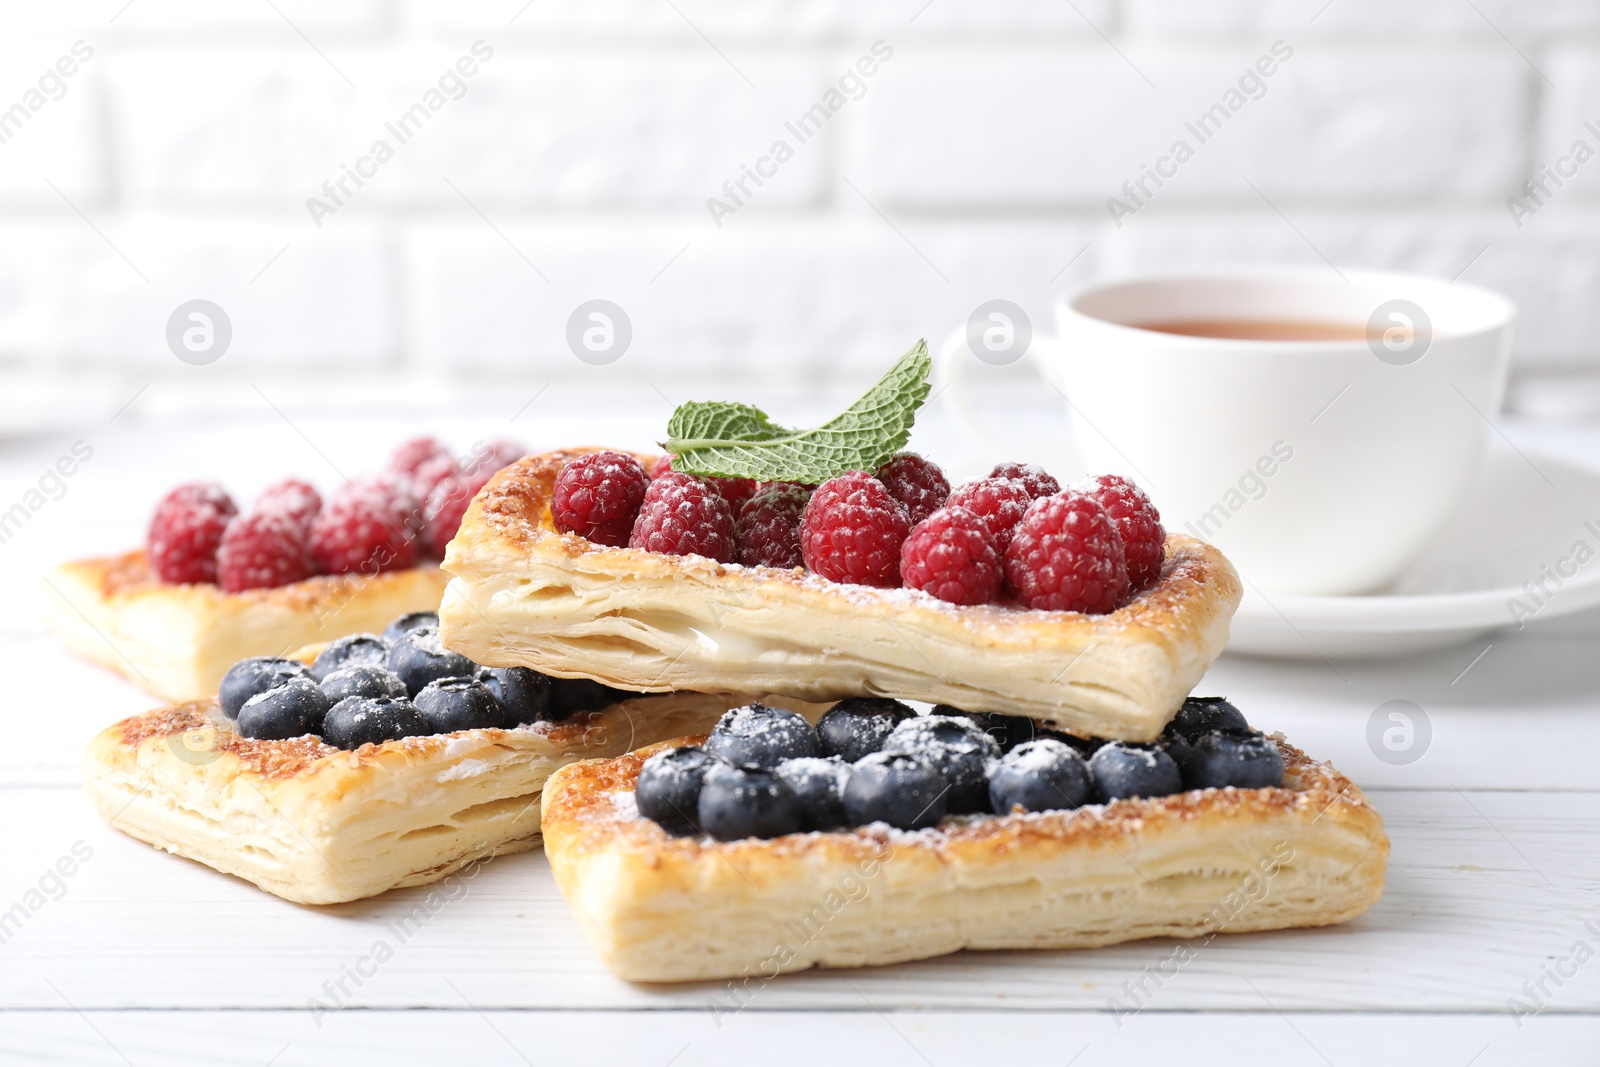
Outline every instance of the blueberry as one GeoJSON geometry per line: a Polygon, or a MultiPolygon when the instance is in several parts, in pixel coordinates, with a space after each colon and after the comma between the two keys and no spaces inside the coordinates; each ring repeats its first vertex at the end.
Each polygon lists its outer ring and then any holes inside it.
{"type": "Polygon", "coordinates": [[[640,697],[640,693],[614,688],[592,680],[591,679],[551,679],[548,718],[553,721],[562,721],[575,714],[599,710],[626,699],[640,697]]]}
{"type": "Polygon", "coordinates": [[[1166,732],[1179,735],[1192,744],[1198,741],[1201,736],[1214,730],[1229,730],[1248,731],[1250,727],[1241,712],[1226,699],[1218,697],[1188,697],[1166,729],[1166,732]]]}
{"type": "Polygon", "coordinates": [[[414,704],[429,724],[430,732],[443,733],[502,726],[505,716],[504,712],[487,686],[475,679],[465,678],[446,678],[429,683],[414,697],[414,704]]]}
{"type": "Polygon", "coordinates": [[[322,735],[328,744],[344,749],[356,749],[365,744],[377,744],[410,736],[427,734],[433,731],[420,711],[408,700],[402,698],[380,697],[374,698],[352,697],[341,701],[328,710],[323,722],[322,735]]]}
{"type": "Polygon", "coordinates": [[[389,644],[383,638],[370,634],[355,634],[340,638],[330,643],[316,658],[310,668],[310,676],[320,683],[333,672],[352,666],[365,666],[384,667],[389,651],[389,644]]]}
{"type": "Polygon", "coordinates": [[[489,690],[504,712],[503,726],[509,728],[549,718],[552,686],[552,679],[526,667],[481,668],[477,677],[489,690]]]}
{"type": "Polygon", "coordinates": [[[655,754],[645,761],[640,770],[635,792],[635,802],[641,814],[655,821],[669,833],[682,836],[698,832],[697,818],[700,792],[707,772],[722,761],[699,747],[683,746],[655,754]]]}
{"type": "Polygon", "coordinates": [[[223,713],[230,719],[237,718],[243,705],[252,697],[276,687],[293,678],[309,676],[306,667],[300,662],[280,657],[253,657],[238,662],[227,671],[220,682],[218,700],[223,713]]]}
{"type": "Polygon", "coordinates": [[[1072,748],[1087,761],[1100,747],[1107,743],[1105,739],[1080,737],[1069,733],[1051,730],[1040,733],[1042,737],[1048,737],[1062,742],[1072,748]]]}
{"type": "Polygon", "coordinates": [[[800,801],[803,829],[822,831],[835,829],[847,825],[841,795],[852,768],[837,757],[829,758],[803,757],[784,761],[776,769],[777,776],[790,786],[800,801]]]}
{"type": "Polygon", "coordinates": [[[909,753],[882,751],[870,754],[854,764],[842,791],[843,808],[849,825],[859,826],[882,821],[895,828],[910,830],[936,825],[947,813],[948,785],[939,770],[924,758],[909,753]]]}
{"type": "Polygon", "coordinates": [[[384,638],[392,642],[421,627],[429,627],[438,628],[439,618],[436,612],[425,611],[404,614],[389,623],[382,634],[384,638]]]}
{"type": "Polygon", "coordinates": [[[255,695],[246,701],[238,716],[238,728],[241,736],[252,739],[279,740],[317,733],[322,729],[324,717],[330,706],[328,698],[310,677],[291,677],[276,687],[255,695]]]}
{"type": "Polygon", "coordinates": [[[988,786],[991,809],[996,814],[1010,814],[1016,806],[1025,811],[1065,810],[1078,807],[1092,798],[1095,783],[1089,766],[1075,748],[1056,738],[1042,738],[1019,745],[993,766],[988,786]]]}
{"type": "Polygon", "coordinates": [[[948,811],[953,814],[987,811],[989,806],[986,773],[988,761],[1000,756],[999,744],[966,716],[928,715],[910,718],[896,726],[884,743],[883,751],[910,752],[930,762],[941,774],[949,785],[948,811]]]}
{"type": "Polygon", "coordinates": [[[1261,733],[1217,730],[1207,734],[1195,741],[1188,773],[1188,786],[1198,789],[1231,786],[1242,788],[1276,787],[1282,784],[1284,769],[1283,759],[1275,743],[1261,733]]]}
{"type": "Polygon", "coordinates": [[[816,731],[804,718],[787,709],[753,703],[726,712],[713,729],[704,746],[710,752],[736,765],[752,765],[770,770],[786,759],[819,756],[821,751],[816,731]]]}
{"type": "Polygon", "coordinates": [[[407,691],[404,682],[396,675],[381,666],[357,665],[344,667],[325,675],[321,680],[321,687],[332,704],[351,696],[374,697],[406,697],[407,691]]]}
{"type": "Polygon", "coordinates": [[[705,775],[698,803],[698,822],[703,831],[716,840],[726,841],[747,838],[772,838],[799,831],[802,823],[802,805],[791,788],[772,771],[753,766],[737,767],[723,764],[712,767],[705,775]]]}
{"type": "Polygon", "coordinates": [[[391,643],[386,664],[389,670],[398,675],[406,685],[409,694],[414,698],[429,682],[450,677],[473,677],[478,668],[466,656],[444,649],[440,643],[437,627],[423,625],[403,634],[391,643]]]}
{"type": "Polygon", "coordinates": [[[885,739],[897,724],[915,714],[912,708],[900,701],[883,698],[852,698],[841,701],[822,716],[816,727],[822,754],[840,756],[845,762],[852,763],[881,748],[885,739]]]}
{"type": "Polygon", "coordinates": [[[1098,749],[1088,763],[1102,799],[1108,801],[1132,797],[1162,797],[1183,791],[1183,777],[1177,762],[1160,747],[1141,747],[1118,742],[1110,742],[1098,749]]]}
{"type": "Polygon", "coordinates": [[[1169,729],[1154,742],[1177,764],[1182,776],[1187,780],[1193,756],[1193,746],[1187,738],[1169,729]]]}
{"type": "Polygon", "coordinates": [[[964,716],[971,719],[978,727],[994,739],[999,746],[1002,753],[1010,751],[1019,745],[1041,735],[1039,729],[1032,719],[1026,717],[982,712],[965,712],[947,705],[935,705],[931,714],[947,716],[964,716]]]}

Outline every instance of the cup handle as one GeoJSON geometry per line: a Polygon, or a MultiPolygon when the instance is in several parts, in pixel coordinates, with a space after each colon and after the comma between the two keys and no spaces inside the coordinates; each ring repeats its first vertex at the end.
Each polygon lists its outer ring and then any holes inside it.
{"type": "Polygon", "coordinates": [[[990,464],[1006,460],[1009,449],[996,438],[976,414],[966,390],[967,338],[965,328],[958,328],[946,340],[939,351],[938,361],[946,380],[952,406],[960,426],[982,453],[984,462],[990,464]]]}
{"type": "MultiPolygon", "coordinates": [[[[967,391],[966,370],[970,353],[965,329],[959,329],[948,337],[939,350],[937,363],[941,367],[957,422],[980,452],[983,462],[990,464],[1016,459],[1019,454],[1047,453],[1046,461],[1051,463],[1058,473],[1073,472],[1071,477],[1081,477],[1084,467],[1082,459],[1069,434],[1063,439],[1033,442],[1033,448],[1018,442],[1005,443],[993,434],[979,417],[967,391]]],[[[1069,417],[1073,417],[1073,404],[1063,396],[1069,417]]],[[[1041,366],[1040,373],[1048,373],[1041,366]]]]}

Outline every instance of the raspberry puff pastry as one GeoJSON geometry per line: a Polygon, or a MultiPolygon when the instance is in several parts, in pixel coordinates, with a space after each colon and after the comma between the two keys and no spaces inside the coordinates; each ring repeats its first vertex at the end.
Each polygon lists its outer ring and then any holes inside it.
{"type": "Polygon", "coordinates": [[[46,622],[72,652],[120,674],[159,698],[171,701],[197,700],[215,694],[222,676],[236,661],[256,655],[274,655],[354,633],[381,630],[388,621],[404,613],[436,610],[448,577],[431,564],[369,575],[353,574],[317,576],[281,586],[228,593],[216,584],[163,584],[151,571],[141,549],[120,556],[74,561],[58,567],[47,579],[46,622]]]}
{"type": "Polygon", "coordinates": [[[875,693],[1029,716],[1084,735],[1139,740],[1154,739],[1223,648],[1241,592],[1239,579],[1224,555],[1205,543],[1177,534],[1168,538],[1161,580],[1109,615],[1033,610],[997,605],[955,606],[918,591],[837,584],[803,571],[721,564],[708,559],[601,546],[555,529],[548,508],[555,479],[565,463],[591,448],[530,455],[498,473],[471,504],[442,565],[453,576],[439,612],[445,644],[485,665],[522,665],[559,677],[587,677],[632,689],[765,692],[814,702],[875,693]]]}
{"type": "MultiPolygon", "coordinates": [[[[95,807],[114,827],[148,843],[239,877],[290,901],[312,904],[338,903],[437,880],[477,859],[529,850],[538,844],[541,792],[551,771],[580,758],[620,755],[636,745],[706,727],[743,698],[676,693],[631,698],[559,721],[413,736],[343,751],[310,734],[281,741],[243,738],[213,698],[177,704],[125,719],[94,737],[82,760],[86,791],[95,807]]],[[[311,648],[295,655],[309,664],[318,649],[311,648]]]]}
{"type": "Polygon", "coordinates": [[[583,761],[557,771],[545,786],[543,844],[557,882],[596,953],[613,973],[633,981],[666,982],[776,975],[811,968],[879,965],[937,956],[963,949],[1083,949],[1143,938],[1329,925],[1365,912],[1381,895],[1389,846],[1380,817],[1359,790],[1329,765],[1314,761],[1276,735],[1285,766],[1282,787],[1191,790],[1163,797],[1126,799],[1061,811],[949,817],[927,830],[902,831],[877,823],[855,829],[718,842],[699,836],[675,837],[638,813],[633,794],[642,763],[655,752],[704,740],[687,737],[613,759],[583,761]]]}

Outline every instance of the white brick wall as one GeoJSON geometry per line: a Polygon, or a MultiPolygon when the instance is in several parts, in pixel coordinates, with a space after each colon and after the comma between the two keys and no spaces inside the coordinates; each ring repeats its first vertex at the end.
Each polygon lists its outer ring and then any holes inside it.
{"type": "Polygon", "coordinates": [[[610,299],[627,309],[635,329],[627,367],[669,393],[681,383],[760,377],[805,385],[860,377],[905,350],[918,333],[953,328],[952,309],[969,309],[998,292],[1011,294],[1041,322],[1049,310],[1050,279],[1090,238],[1090,227],[1065,223],[920,223],[905,229],[928,263],[876,218],[857,217],[822,228],[805,219],[737,219],[719,233],[697,223],[644,227],[632,223],[503,227],[505,235],[552,279],[542,283],[502,240],[485,226],[457,223],[417,228],[407,246],[407,287],[416,294],[409,329],[418,368],[464,368],[483,374],[531,374],[545,381],[585,370],[565,348],[564,325],[573,307],[594,296],[610,299]]]}
{"type": "Polygon", "coordinates": [[[1094,210],[1182,136],[1196,146],[1196,156],[1158,196],[1161,203],[1262,205],[1242,178],[1247,177],[1276,201],[1365,207],[1388,203],[1491,202],[1522,176],[1529,94],[1525,68],[1510,49],[1466,44],[1448,54],[1418,55],[1397,47],[1317,48],[1283,38],[1262,37],[1258,46],[1222,50],[1167,46],[1127,49],[1137,71],[1105,47],[918,48],[865,102],[843,166],[889,202],[906,208],[980,210],[1016,205],[1094,210]],[[1277,38],[1295,48],[1262,92],[1203,145],[1184,129],[1229,89],[1277,38]]]}
{"type": "Polygon", "coordinates": [[[252,381],[294,398],[313,386],[343,396],[432,399],[607,382],[668,393],[741,383],[779,388],[861,382],[918,335],[941,339],[982,300],[1006,296],[1047,325],[1054,294],[1095,275],[1182,263],[1274,260],[1422,270],[1505,289],[1524,310],[1516,362],[1521,376],[1600,374],[1600,133],[1600,14],[1600,4],[1578,0],[1206,0],[601,0],[571,5],[502,0],[275,0],[276,6],[179,0],[0,2],[0,116],[20,102],[27,118],[0,143],[0,432],[54,417],[113,412],[150,382],[145,408],[181,407],[187,397],[255,398],[252,381]],[[1144,209],[1114,226],[1104,207],[1279,40],[1294,51],[1144,209]],[[481,39],[494,53],[443,89],[452,98],[317,225],[305,203],[352,166],[481,39]],[[565,349],[564,324],[576,304],[600,296],[620,303],[634,322],[634,345],[617,367],[590,368],[565,349]],[[220,303],[234,323],[233,348],[210,367],[182,365],[165,347],[165,320],[180,302],[199,297],[220,303]],[[1516,225],[1505,202],[1582,139],[1597,153],[1516,225]],[[784,139],[796,150],[718,226],[705,204],[784,139]],[[804,145],[787,129],[882,40],[872,75],[846,80],[847,103],[804,145]],[[58,83],[46,73],[81,40],[94,54],[58,83]]]}

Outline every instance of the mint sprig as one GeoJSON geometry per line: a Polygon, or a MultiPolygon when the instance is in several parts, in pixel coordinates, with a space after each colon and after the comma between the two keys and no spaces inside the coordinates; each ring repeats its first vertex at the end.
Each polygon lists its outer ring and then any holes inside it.
{"type": "Polygon", "coordinates": [[[905,445],[918,410],[929,396],[931,361],[925,341],[919,341],[868,391],[840,415],[813,430],[792,430],[774,423],[766,413],[751,405],[731,402],[692,401],[677,407],[668,423],[668,439],[661,446],[674,457],[672,469],[693,475],[735,477],[816,484],[850,470],[874,470],[905,445]]]}

